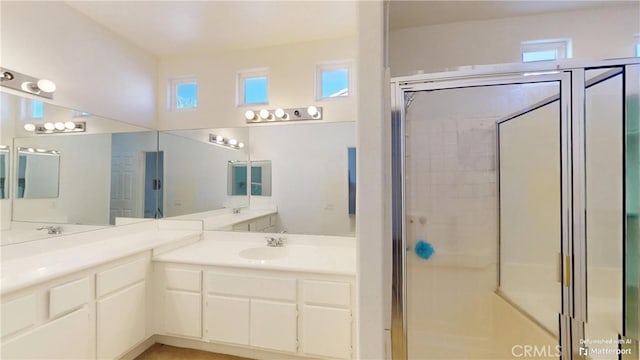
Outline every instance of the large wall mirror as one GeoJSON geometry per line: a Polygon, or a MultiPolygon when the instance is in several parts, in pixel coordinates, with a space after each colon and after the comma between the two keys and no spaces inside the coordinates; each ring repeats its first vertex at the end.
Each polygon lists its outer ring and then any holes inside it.
{"type": "Polygon", "coordinates": [[[249,199],[246,193],[227,194],[228,180],[227,166],[231,163],[240,163],[249,161],[249,128],[220,128],[216,129],[180,130],[159,132],[159,150],[163,155],[163,172],[164,188],[161,204],[164,217],[171,217],[203,213],[219,209],[245,207],[249,206],[249,199]]]}
{"type": "Polygon", "coordinates": [[[0,149],[0,174],[2,194],[2,245],[48,237],[47,232],[35,230],[44,225],[54,225],[62,227],[62,234],[90,230],[115,225],[116,217],[139,218],[161,217],[155,202],[159,191],[152,186],[158,177],[156,162],[152,155],[158,155],[157,142],[158,133],[148,129],[74,110],[2,92],[2,143],[7,144],[0,149]],[[25,129],[25,124],[41,125],[67,122],[83,122],[87,131],[75,132],[39,133],[25,129]]]}
{"type": "Polygon", "coordinates": [[[180,216],[190,214],[199,214],[211,210],[225,208],[250,207],[254,209],[277,208],[278,224],[277,231],[285,230],[291,233],[334,235],[353,235],[355,231],[355,218],[349,207],[349,153],[354,154],[355,140],[355,122],[342,122],[338,123],[307,123],[267,125],[229,129],[209,129],[160,132],[159,147],[164,154],[164,176],[165,180],[164,211],[165,216],[180,216]],[[210,133],[236,139],[248,145],[239,150],[214,145],[210,141],[210,133]]]}

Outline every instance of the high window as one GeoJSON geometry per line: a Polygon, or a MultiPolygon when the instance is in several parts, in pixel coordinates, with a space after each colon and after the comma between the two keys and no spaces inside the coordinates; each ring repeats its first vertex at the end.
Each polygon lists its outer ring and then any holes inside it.
{"type": "Polygon", "coordinates": [[[521,62],[550,61],[571,58],[572,56],[572,46],[571,39],[547,39],[543,40],[539,40],[525,41],[521,43],[521,62]]]}
{"type": "Polygon", "coordinates": [[[254,70],[242,71],[238,73],[237,84],[237,104],[240,106],[247,105],[268,104],[268,73],[266,69],[260,69],[258,70],[254,70]]]}
{"type": "Polygon", "coordinates": [[[333,63],[325,63],[317,65],[316,70],[316,99],[321,100],[335,98],[347,97],[350,95],[351,87],[350,62],[335,62],[333,63]]]}

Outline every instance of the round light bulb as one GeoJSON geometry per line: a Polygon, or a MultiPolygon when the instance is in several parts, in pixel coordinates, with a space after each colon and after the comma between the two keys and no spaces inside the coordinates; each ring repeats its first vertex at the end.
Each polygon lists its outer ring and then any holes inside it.
{"type": "Polygon", "coordinates": [[[37,82],[37,87],[41,90],[45,92],[51,93],[55,91],[56,90],[56,86],[54,82],[46,79],[42,79],[37,82]]]}
{"type": "Polygon", "coordinates": [[[45,151],[47,150],[38,148],[37,147],[36,152],[41,153],[47,152],[45,151]]]}
{"type": "Polygon", "coordinates": [[[255,112],[253,110],[249,110],[245,112],[245,118],[248,120],[255,120],[256,116],[255,112]]]}
{"type": "Polygon", "coordinates": [[[286,114],[284,110],[280,108],[279,108],[275,110],[275,115],[276,117],[281,119],[285,117],[286,114]]]}
{"type": "Polygon", "coordinates": [[[28,123],[24,125],[24,129],[27,131],[31,132],[35,131],[36,127],[34,124],[28,123]]]}
{"type": "Polygon", "coordinates": [[[229,139],[228,143],[233,146],[237,145],[238,141],[235,139],[229,139]]]}
{"type": "Polygon", "coordinates": [[[28,148],[27,151],[29,152],[33,152],[36,151],[32,148],[28,148]]]}
{"type": "Polygon", "coordinates": [[[44,127],[45,129],[50,131],[55,129],[55,127],[53,123],[49,122],[48,122],[44,124],[44,127]]]}
{"type": "Polygon", "coordinates": [[[238,148],[244,148],[245,144],[243,142],[239,142],[238,144],[238,148]]]}
{"type": "Polygon", "coordinates": [[[54,125],[55,129],[58,130],[64,130],[65,128],[65,124],[62,122],[56,122],[54,125]]]}
{"type": "Polygon", "coordinates": [[[68,121],[64,123],[64,125],[66,129],[71,130],[75,129],[75,123],[70,121],[68,121]]]}
{"type": "Polygon", "coordinates": [[[270,118],[271,116],[271,115],[268,110],[264,109],[263,109],[259,111],[260,118],[265,119],[265,120],[270,118]]]}
{"type": "Polygon", "coordinates": [[[215,138],[215,141],[219,143],[222,143],[224,140],[223,136],[219,135],[218,134],[215,138]]]}
{"type": "Polygon", "coordinates": [[[313,106],[309,106],[307,109],[307,112],[309,116],[314,117],[318,114],[318,110],[317,107],[313,106]]]}

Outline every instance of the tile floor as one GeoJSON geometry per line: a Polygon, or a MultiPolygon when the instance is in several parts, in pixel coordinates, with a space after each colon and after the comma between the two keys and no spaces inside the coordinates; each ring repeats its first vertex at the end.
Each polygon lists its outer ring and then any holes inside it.
{"type": "Polygon", "coordinates": [[[192,349],[182,348],[156,343],[138,356],[135,360],[251,360],[251,359],[229,355],[214,353],[192,349]]]}

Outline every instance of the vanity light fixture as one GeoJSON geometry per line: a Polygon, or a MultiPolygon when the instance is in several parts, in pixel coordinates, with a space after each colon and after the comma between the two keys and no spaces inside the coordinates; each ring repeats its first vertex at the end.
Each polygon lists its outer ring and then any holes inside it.
{"type": "Polygon", "coordinates": [[[247,121],[256,120],[257,118],[255,111],[249,110],[245,112],[245,117],[247,121]]]}
{"type": "Polygon", "coordinates": [[[293,108],[287,109],[279,108],[272,110],[263,109],[259,111],[257,117],[255,111],[251,110],[246,111],[245,114],[246,122],[249,123],[275,122],[290,121],[313,120],[321,120],[323,115],[322,107],[311,106],[304,108],[293,108]]]}
{"type": "Polygon", "coordinates": [[[245,147],[245,145],[243,142],[239,142],[237,139],[229,138],[224,138],[224,137],[220,135],[210,134],[209,137],[209,141],[213,144],[221,146],[232,149],[237,150],[241,149],[245,147]]]}
{"type": "Polygon", "coordinates": [[[259,111],[260,119],[263,120],[268,120],[270,121],[274,119],[274,117],[272,113],[269,110],[263,109],[259,111]]]}
{"type": "Polygon", "coordinates": [[[0,85],[16,90],[39,96],[50,99],[53,99],[53,94],[57,88],[53,81],[45,79],[40,79],[5,68],[0,67],[0,85]]]}
{"type": "Polygon", "coordinates": [[[76,122],[68,121],[66,122],[47,122],[43,124],[38,124],[28,123],[23,126],[24,130],[38,134],[68,133],[81,132],[86,132],[86,122],[76,122]]]}

